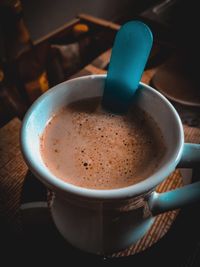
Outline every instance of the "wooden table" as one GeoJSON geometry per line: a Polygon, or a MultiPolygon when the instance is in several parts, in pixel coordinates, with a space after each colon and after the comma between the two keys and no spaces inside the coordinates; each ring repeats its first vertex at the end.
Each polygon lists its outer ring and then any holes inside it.
{"type": "MultiPolygon", "coordinates": [[[[39,201],[43,203],[47,202],[47,196],[46,189],[32,176],[23,160],[20,150],[19,139],[19,134],[21,123],[16,117],[0,130],[0,219],[9,229],[9,231],[13,232],[19,237],[23,233],[20,208],[25,202],[39,201]],[[27,186],[26,181],[27,179],[33,181],[27,186]]],[[[157,217],[155,226],[142,240],[135,245],[121,252],[113,254],[114,259],[109,259],[106,261],[116,261],[116,258],[136,254],[134,257],[126,257],[117,261],[142,263],[145,259],[150,262],[154,262],[154,257],[158,257],[158,252],[162,254],[165,259],[162,266],[166,263],[170,261],[166,253],[166,249],[169,253],[170,257],[175,257],[172,262],[177,262],[181,264],[181,259],[187,264],[183,266],[194,266],[197,253],[189,250],[189,247],[195,246],[196,251],[200,251],[198,246],[200,238],[190,245],[186,243],[191,241],[191,236],[187,234],[183,239],[184,231],[192,232],[194,235],[196,230],[199,236],[200,231],[196,229],[197,227],[196,222],[194,228],[192,222],[185,219],[191,216],[191,219],[200,222],[196,215],[196,212],[193,207],[191,210],[183,209],[178,216],[179,211],[174,211],[166,213],[157,217]],[[190,252],[186,260],[175,246],[176,254],[172,248],[174,244],[185,251],[183,247],[183,241],[190,252]],[[164,236],[168,231],[172,233],[164,236]]],[[[103,69],[109,61],[110,54],[111,50],[108,50],[78,73],[71,78],[80,76],[98,73],[106,73],[103,69]]],[[[182,186],[182,179],[179,171],[177,170],[163,183],[158,187],[157,191],[162,192],[182,186]]],[[[186,141],[200,143],[200,129],[189,127],[185,125],[184,128],[186,141]]],[[[144,72],[142,81],[148,84],[157,69],[151,69],[144,72]]],[[[78,252],[68,247],[67,248],[75,258],[78,252]]],[[[94,260],[94,257],[87,258],[85,255],[81,254],[84,260],[94,260]]],[[[63,242],[61,240],[62,246],[60,248],[65,253],[63,242]]],[[[51,248],[48,247],[47,254],[51,248]]],[[[49,216],[50,223],[51,225],[51,220],[49,216]]]]}

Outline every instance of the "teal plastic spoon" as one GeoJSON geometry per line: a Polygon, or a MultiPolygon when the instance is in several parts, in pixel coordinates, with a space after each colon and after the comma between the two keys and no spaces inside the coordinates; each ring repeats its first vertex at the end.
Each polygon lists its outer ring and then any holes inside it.
{"type": "Polygon", "coordinates": [[[122,26],[118,32],[116,36],[112,52],[105,84],[102,102],[102,106],[109,111],[115,113],[121,114],[127,112],[131,102],[133,101],[135,92],[138,88],[144,69],[150,53],[153,41],[152,33],[148,26],[143,23],[139,21],[130,21],[122,26]]]}

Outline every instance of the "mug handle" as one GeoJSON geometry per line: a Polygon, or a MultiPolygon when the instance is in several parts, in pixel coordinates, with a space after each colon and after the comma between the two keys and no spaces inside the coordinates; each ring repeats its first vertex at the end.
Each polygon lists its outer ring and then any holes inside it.
{"type": "MultiPolygon", "coordinates": [[[[161,213],[183,207],[187,205],[192,204],[196,202],[200,202],[200,182],[196,182],[196,183],[184,186],[184,187],[174,190],[168,192],[162,193],[161,194],[156,192],[152,193],[148,201],[149,206],[152,213],[152,215],[157,215],[161,213]]],[[[177,167],[184,168],[190,168],[198,166],[200,166],[200,144],[195,144],[185,143],[184,146],[182,157],[177,167]]]]}

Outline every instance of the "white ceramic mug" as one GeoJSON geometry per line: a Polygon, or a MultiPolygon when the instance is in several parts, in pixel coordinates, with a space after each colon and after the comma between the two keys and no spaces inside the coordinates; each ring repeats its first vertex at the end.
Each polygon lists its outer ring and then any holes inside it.
{"type": "Polygon", "coordinates": [[[139,183],[125,188],[106,190],[97,190],[78,187],[63,181],[54,176],[43,163],[40,153],[40,137],[50,117],[61,108],[69,103],[80,99],[99,96],[103,94],[105,75],[92,75],[67,81],[56,86],[43,95],[31,106],[24,119],[21,131],[21,146],[25,161],[30,169],[35,175],[39,179],[49,188],[55,193],[51,210],[54,222],[60,232],[69,243],[85,251],[100,254],[104,254],[109,253],[123,249],[134,243],[142,237],[148,230],[151,226],[157,214],[189,204],[200,200],[200,183],[186,186],[180,189],[161,194],[156,193],[155,189],[170,173],[174,171],[178,164],[183,167],[191,167],[200,162],[200,149],[199,145],[191,144],[184,144],[184,139],[183,128],[179,117],[176,111],[166,98],[158,92],[145,84],[140,83],[135,102],[144,109],[152,116],[159,126],[163,134],[167,150],[166,154],[159,167],[151,176],[139,183]]]}

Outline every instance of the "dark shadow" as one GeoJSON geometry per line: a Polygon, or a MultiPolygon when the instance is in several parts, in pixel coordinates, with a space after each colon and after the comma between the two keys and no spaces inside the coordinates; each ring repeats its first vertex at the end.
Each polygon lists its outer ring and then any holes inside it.
{"type": "Polygon", "coordinates": [[[21,198],[21,202],[23,205],[23,203],[39,201],[46,201],[47,199],[47,190],[45,186],[34,176],[30,170],[28,170],[26,174],[23,186],[21,198]]]}

